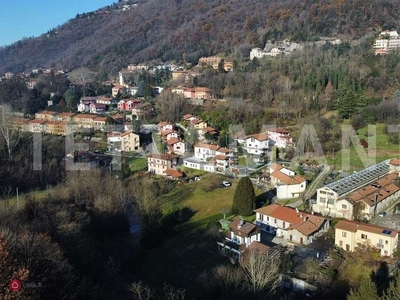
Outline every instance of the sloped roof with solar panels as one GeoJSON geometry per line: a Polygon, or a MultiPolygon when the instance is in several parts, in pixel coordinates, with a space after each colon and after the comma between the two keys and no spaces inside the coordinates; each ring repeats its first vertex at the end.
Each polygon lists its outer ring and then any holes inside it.
{"type": "Polygon", "coordinates": [[[327,188],[337,193],[340,197],[363,186],[368,184],[376,180],[389,172],[389,161],[391,160],[387,160],[372,166],[366,168],[360,171],[324,186],[324,188],[327,188]]]}

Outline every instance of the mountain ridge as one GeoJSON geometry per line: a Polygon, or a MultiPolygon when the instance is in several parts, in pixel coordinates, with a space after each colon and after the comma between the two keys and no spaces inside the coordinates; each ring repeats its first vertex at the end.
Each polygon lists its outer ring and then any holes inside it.
{"type": "Polygon", "coordinates": [[[0,72],[21,72],[32,68],[45,66],[71,69],[82,66],[87,66],[97,71],[111,73],[116,72],[128,64],[154,60],[168,61],[173,60],[182,60],[195,64],[199,57],[221,53],[245,54],[251,46],[262,46],[267,39],[281,39],[286,38],[298,41],[310,40],[315,37],[341,35],[351,39],[384,29],[399,29],[400,21],[397,16],[400,11],[400,2],[393,0],[378,1],[374,0],[331,1],[327,0],[288,0],[277,3],[271,0],[236,1],[238,0],[204,1],[200,3],[194,0],[168,0],[164,1],[148,0],[125,11],[108,8],[101,8],[95,12],[81,14],[52,30],[36,38],[27,38],[0,49],[0,72]]]}

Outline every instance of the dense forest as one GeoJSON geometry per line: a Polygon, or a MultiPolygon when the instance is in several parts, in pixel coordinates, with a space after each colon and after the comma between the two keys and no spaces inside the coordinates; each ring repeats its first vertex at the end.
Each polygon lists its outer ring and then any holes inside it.
{"type": "Polygon", "coordinates": [[[27,38],[0,49],[0,72],[19,72],[38,67],[52,67],[72,69],[84,65],[101,72],[114,73],[129,63],[135,63],[157,59],[161,61],[185,61],[196,65],[199,57],[220,53],[233,54],[238,57],[248,57],[248,48],[254,46],[263,46],[266,40],[289,39],[295,41],[308,41],[323,36],[336,36],[350,40],[360,38],[383,29],[399,28],[398,13],[400,9],[400,3],[395,0],[353,0],[349,1],[307,0],[287,0],[278,2],[270,0],[242,1],[235,0],[225,1],[211,1],[147,0],[125,11],[119,10],[117,5],[101,9],[95,12],[80,14],[66,23],[36,38],[27,38]]]}

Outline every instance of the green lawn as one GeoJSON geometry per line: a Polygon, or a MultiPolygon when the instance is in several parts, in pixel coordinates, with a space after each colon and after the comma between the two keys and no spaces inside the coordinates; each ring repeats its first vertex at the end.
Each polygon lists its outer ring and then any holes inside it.
{"type": "Polygon", "coordinates": [[[4,208],[4,207],[8,207],[17,208],[18,206],[18,201],[19,203],[19,208],[21,209],[24,207],[26,199],[28,196],[37,200],[42,200],[46,198],[46,196],[51,192],[46,190],[45,190],[42,190],[38,191],[34,191],[27,193],[20,193],[17,202],[17,196],[13,196],[7,199],[1,200],[0,201],[0,206],[4,208]]]}
{"type": "MultiPolygon", "coordinates": [[[[390,158],[399,157],[400,146],[394,144],[389,141],[387,135],[383,132],[384,124],[376,124],[376,131],[373,130],[371,135],[372,136],[368,137],[368,126],[362,128],[357,131],[359,140],[364,139],[369,143],[369,148],[367,149],[362,148],[360,145],[356,145],[361,153],[371,154],[376,153],[376,163],[390,158]],[[372,139],[375,139],[375,148],[372,139]]],[[[362,157],[360,157],[356,150],[354,145],[351,145],[350,152],[350,165],[346,166],[345,160],[343,160],[344,154],[344,150],[341,150],[335,153],[335,159],[330,155],[326,157],[328,164],[335,165],[337,170],[345,170],[351,172],[359,170],[364,168],[366,166],[364,164],[368,165],[368,161],[362,161],[362,157]]],[[[369,162],[374,163],[373,156],[369,156],[373,159],[369,162]]]]}

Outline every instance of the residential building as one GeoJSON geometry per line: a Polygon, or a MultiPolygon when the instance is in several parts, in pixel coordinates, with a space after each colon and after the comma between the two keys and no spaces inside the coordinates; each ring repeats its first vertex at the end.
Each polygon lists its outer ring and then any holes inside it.
{"type": "Polygon", "coordinates": [[[180,139],[176,138],[172,138],[166,141],[166,142],[170,152],[178,155],[184,155],[186,150],[185,143],[185,142],[180,139]]]}
{"type": "Polygon", "coordinates": [[[35,113],[35,119],[43,120],[48,121],[56,120],[56,115],[57,117],[58,113],[53,111],[46,111],[46,110],[41,112],[35,113]]]}
{"type": "Polygon", "coordinates": [[[194,157],[204,160],[210,159],[216,155],[216,151],[220,148],[222,148],[220,146],[216,145],[202,143],[198,143],[194,145],[194,157]]]}
{"type": "Polygon", "coordinates": [[[168,179],[170,179],[175,180],[183,177],[185,175],[182,172],[176,169],[167,169],[165,172],[168,179]]]}
{"type": "Polygon", "coordinates": [[[267,130],[267,133],[269,137],[269,147],[276,146],[280,148],[285,148],[289,145],[293,143],[293,139],[290,135],[290,131],[282,128],[272,128],[267,130]]]}
{"type": "Polygon", "coordinates": [[[399,231],[397,230],[380,226],[347,220],[340,220],[335,227],[335,245],[347,251],[353,252],[357,248],[363,247],[367,246],[377,248],[382,256],[392,256],[396,251],[398,247],[399,231]]]}
{"type": "Polygon", "coordinates": [[[31,120],[24,118],[13,118],[12,120],[13,128],[19,131],[29,131],[29,121],[31,120]]]}
{"type": "Polygon", "coordinates": [[[115,98],[120,94],[123,92],[124,87],[119,85],[114,85],[116,86],[112,87],[112,97],[115,98]]]}
{"type": "Polygon", "coordinates": [[[255,155],[255,160],[259,160],[263,158],[261,157],[264,156],[269,147],[269,136],[265,133],[261,133],[259,134],[254,134],[247,137],[246,140],[245,150],[250,154],[255,155]]]}
{"type": "Polygon", "coordinates": [[[171,124],[171,123],[164,121],[157,124],[157,125],[159,129],[160,133],[161,132],[169,130],[173,130],[174,129],[174,125],[171,124]]]}
{"type": "Polygon", "coordinates": [[[224,240],[217,242],[218,250],[226,253],[230,255],[235,258],[240,258],[245,249],[255,242],[260,242],[261,238],[260,233],[260,228],[254,224],[243,220],[241,218],[237,218],[229,224],[229,230],[225,236],[224,240]]]}
{"type": "Polygon", "coordinates": [[[29,121],[29,123],[28,128],[29,132],[36,133],[44,133],[45,131],[45,125],[47,121],[38,119],[36,119],[29,121]]]}
{"type": "Polygon", "coordinates": [[[304,244],[308,244],[312,242],[314,238],[323,232],[327,231],[329,227],[329,220],[323,217],[300,211],[298,209],[277,204],[272,204],[255,210],[256,214],[256,224],[261,227],[261,229],[267,233],[286,239],[289,243],[304,244]]]}
{"type": "Polygon", "coordinates": [[[125,152],[132,151],[139,149],[140,145],[140,136],[132,131],[127,131],[120,134],[121,140],[121,150],[125,152]]]}
{"type": "Polygon", "coordinates": [[[104,131],[106,127],[106,117],[97,117],[95,118],[94,119],[94,129],[97,130],[104,131]]]}
{"type": "Polygon", "coordinates": [[[400,37],[397,31],[388,31],[388,30],[380,33],[374,44],[375,54],[376,55],[380,54],[383,55],[396,50],[400,50],[400,37]]]}
{"type": "Polygon", "coordinates": [[[147,156],[148,160],[148,171],[155,174],[164,176],[167,175],[166,170],[169,169],[175,169],[176,166],[178,161],[178,156],[169,154],[151,154],[147,156]]]}
{"type": "Polygon", "coordinates": [[[397,172],[390,173],[391,170],[395,170],[396,165],[392,165],[398,160],[387,160],[377,164],[326,185],[317,190],[317,197],[312,206],[312,211],[333,217],[339,217],[349,219],[366,219],[368,220],[380,211],[384,209],[400,196],[400,189],[392,182],[399,177],[397,172]]]}
{"type": "Polygon", "coordinates": [[[11,72],[6,72],[5,74],[5,78],[8,79],[10,79],[14,77],[14,74],[11,72]]]}
{"type": "Polygon", "coordinates": [[[72,118],[74,123],[76,123],[79,128],[84,128],[93,129],[94,127],[94,120],[97,116],[96,115],[82,114],[77,114],[72,118]]]}
{"type": "Polygon", "coordinates": [[[207,128],[202,128],[197,130],[197,136],[200,141],[204,142],[208,139],[206,139],[206,134],[209,135],[211,135],[215,140],[215,138],[218,134],[217,130],[214,128],[210,126],[205,127],[207,128]]]}
{"type": "Polygon", "coordinates": [[[47,121],[45,125],[45,133],[55,135],[60,135],[64,136],[68,134],[69,132],[68,127],[68,123],[64,121],[47,121]]]}
{"type": "Polygon", "coordinates": [[[211,66],[215,64],[219,64],[223,58],[215,56],[210,56],[212,57],[201,57],[198,62],[198,65],[207,65],[211,66]]]}
{"type": "Polygon", "coordinates": [[[276,163],[270,166],[270,175],[271,185],[275,187],[277,192],[276,195],[278,199],[287,199],[291,198],[298,197],[305,191],[306,187],[306,179],[299,175],[296,175],[294,171],[287,169],[276,163]]]}
{"type": "Polygon", "coordinates": [[[59,113],[56,118],[57,118],[58,121],[72,122],[73,121],[73,117],[78,114],[74,113],[62,112],[64,113],[59,113]]]}
{"type": "Polygon", "coordinates": [[[93,103],[89,105],[89,110],[91,114],[104,114],[106,111],[106,105],[104,104],[93,103]]]}
{"type": "Polygon", "coordinates": [[[167,141],[171,139],[180,139],[180,133],[176,131],[171,129],[166,129],[168,130],[161,131],[161,135],[163,139],[167,141]]]}
{"type": "Polygon", "coordinates": [[[197,118],[196,119],[192,119],[190,122],[191,127],[193,127],[195,129],[202,129],[207,127],[207,123],[201,119],[197,118]]]}
{"type": "Polygon", "coordinates": [[[89,113],[90,111],[90,105],[93,104],[97,103],[97,98],[95,97],[82,97],[80,98],[80,102],[77,106],[77,108],[78,112],[85,113],[89,113]]]}

